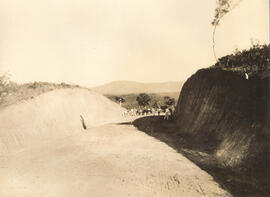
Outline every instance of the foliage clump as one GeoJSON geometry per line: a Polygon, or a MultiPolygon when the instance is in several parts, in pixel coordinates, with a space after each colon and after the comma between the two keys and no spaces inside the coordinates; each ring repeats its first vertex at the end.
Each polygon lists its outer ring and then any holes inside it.
{"type": "Polygon", "coordinates": [[[270,45],[266,45],[254,44],[250,49],[246,49],[241,51],[236,49],[235,53],[219,58],[217,63],[213,66],[216,67],[221,68],[225,70],[239,71],[240,72],[246,73],[249,75],[256,75],[262,77],[264,77],[269,76],[270,72],[270,62],[269,64],[270,56],[270,45]]]}
{"type": "Polygon", "coordinates": [[[176,102],[175,99],[168,96],[165,96],[164,99],[165,104],[168,106],[174,106],[176,102]]]}
{"type": "Polygon", "coordinates": [[[16,91],[18,87],[18,85],[10,80],[10,74],[6,73],[2,75],[0,75],[0,100],[2,96],[4,96],[13,91],[16,91]]]}
{"type": "Polygon", "coordinates": [[[151,98],[148,94],[144,93],[142,93],[138,95],[136,99],[136,101],[137,101],[139,106],[144,106],[142,107],[148,106],[151,100],[151,98]]]}

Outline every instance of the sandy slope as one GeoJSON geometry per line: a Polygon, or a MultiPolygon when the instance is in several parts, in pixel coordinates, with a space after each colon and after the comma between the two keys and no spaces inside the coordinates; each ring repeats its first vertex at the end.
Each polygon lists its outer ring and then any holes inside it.
{"type": "Polygon", "coordinates": [[[155,196],[189,197],[204,196],[230,196],[227,192],[220,188],[207,173],[203,171],[183,156],[172,149],[165,144],[139,131],[131,125],[119,124],[110,124],[86,130],[69,137],[41,143],[30,149],[26,149],[21,152],[9,156],[6,161],[1,163],[0,174],[0,196],[7,197],[89,197],[111,197],[132,196],[137,197],[142,196],[146,197],[155,196]]]}
{"type": "Polygon", "coordinates": [[[89,128],[95,126],[110,122],[117,121],[120,117],[123,110],[120,106],[106,98],[92,91],[86,89],[76,88],[70,89],[61,89],[48,92],[30,100],[24,101],[18,104],[10,106],[0,111],[0,159],[11,152],[20,150],[34,143],[38,144],[43,141],[61,138],[74,134],[82,130],[82,125],[80,119],[80,114],[84,117],[86,124],[89,128]]]}

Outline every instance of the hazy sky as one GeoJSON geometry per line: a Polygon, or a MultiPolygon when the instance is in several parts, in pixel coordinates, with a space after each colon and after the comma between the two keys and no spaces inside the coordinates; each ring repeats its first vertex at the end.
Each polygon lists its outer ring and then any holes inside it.
{"type": "MultiPolygon", "coordinates": [[[[132,80],[146,82],[171,81],[185,80],[198,69],[209,66],[214,63],[212,48],[212,28],[211,23],[214,14],[215,0],[23,0],[0,0],[0,72],[8,71],[12,75],[12,79],[18,82],[35,81],[69,82],[84,85],[91,85],[100,84],[116,80],[132,80]]],[[[237,47],[241,49],[249,47],[251,38],[256,39],[263,43],[269,42],[269,8],[266,0],[243,0],[241,4],[224,18],[216,32],[217,56],[221,56],[230,53],[237,47]]]]}

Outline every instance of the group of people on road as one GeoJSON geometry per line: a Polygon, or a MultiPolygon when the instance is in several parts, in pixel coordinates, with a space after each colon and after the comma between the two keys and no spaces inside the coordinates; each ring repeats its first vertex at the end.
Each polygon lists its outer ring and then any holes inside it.
{"type": "Polygon", "coordinates": [[[151,115],[155,115],[158,110],[154,108],[149,108],[143,107],[145,108],[140,108],[138,109],[134,108],[128,109],[124,111],[123,116],[142,116],[151,115]]]}
{"type": "Polygon", "coordinates": [[[150,115],[159,116],[164,115],[164,120],[173,120],[175,116],[175,107],[173,106],[168,106],[168,107],[161,109],[160,107],[156,108],[145,107],[137,109],[135,108],[127,109],[123,112],[122,116],[126,117],[127,116],[145,116],[150,115]]]}
{"type": "Polygon", "coordinates": [[[175,116],[175,108],[172,104],[172,106],[170,106],[165,109],[165,113],[164,120],[174,120],[175,116]]]}

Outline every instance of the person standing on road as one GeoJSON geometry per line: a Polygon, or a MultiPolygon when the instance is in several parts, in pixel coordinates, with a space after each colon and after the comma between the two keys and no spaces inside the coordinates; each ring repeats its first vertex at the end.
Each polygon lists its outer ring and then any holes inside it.
{"type": "Polygon", "coordinates": [[[160,106],[157,111],[158,111],[158,116],[160,116],[161,110],[160,106]]]}
{"type": "Polygon", "coordinates": [[[171,119],[174,120],[175,118],[175,107],[172,105],[170,109],[171,109],[171,119]]]}
{"type": "Polygon", "coordinates": [[[165,113],[164,120],[169,120],[170,112],[171,111],[167,108],[166,107],[165,113]]]}

